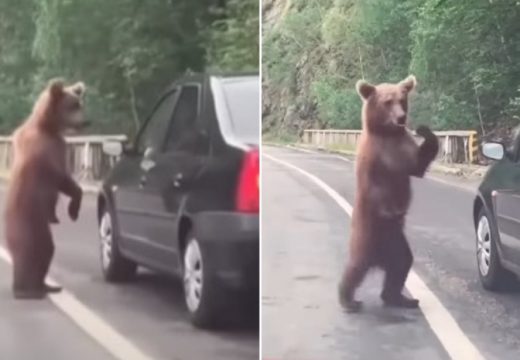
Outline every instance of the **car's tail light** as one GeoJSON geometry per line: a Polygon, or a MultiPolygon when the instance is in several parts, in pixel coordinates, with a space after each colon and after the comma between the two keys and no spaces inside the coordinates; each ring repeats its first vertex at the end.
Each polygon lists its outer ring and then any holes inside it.
{"type": "Polygon", "coordinates": [[[259,153],[258,149],[247,152],[244,156],[239,176],[236,200],[236,210],[240,212],[256,213],[259,212],[259,168],[260,170],[259,161],[259,153]]]}

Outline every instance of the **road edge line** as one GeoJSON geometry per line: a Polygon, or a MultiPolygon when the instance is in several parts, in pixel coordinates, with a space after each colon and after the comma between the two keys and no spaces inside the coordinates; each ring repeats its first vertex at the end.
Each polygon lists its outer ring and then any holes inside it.
{"type": "MultiPolygon", "coordinates": [[[[430,173],[427,173],[424,178],[430,180],[434,181],[443,185],[453,187],[476,195],[477,190],[469,186],[461,185],[449,180],[446,180],[439,177],[430,173]]],[[[354,160],[349,159],[341,155],[337,155],[328,151],[319,151],[301,148],[297,146],[288,145],[284,147],[286,148],[304,153],[319,155],[323,155],[323,154],[327,155],[332,159],[339,159],[345,162],[353,164],[354,160]]]]}
{"type": "Polygon", "coordinates": [[[348,163],[353,164],[355,160],[352,160],[342,155],[339,155],[329,151],[324,150],[324,151],[315,150],[307,149],[292,145],[287,145],[286,148],[296,151],[297,151],[310,154],[321,155],[325,155],[330,157],[334,159],[338,159],[348,163]]]}
{"type": "MultiPolygon", "coordinates": [[[[459,359],[484,360],[484,356],[464,333],[456,321],[433,292],[428,287],[415,271],[411,269],[406,282],[406,287],[414,297],[420,298],[420,309],[427,321],[430,327],[445,350],[452,359],[459,359]]],[[[346,199],[328,185],[322,180],[308,172],[294,165],[264,153],[263,156],[272,161],[295,171],[305,176],[317,185],[326,193],[351,217],[353,209],[346,199]]]]}
{"type": "MultiPolygon", "coordinates": [[[[71,293],[64,289],[60,293],[54,294],[48,294],[48,297],[52,303],[74,323],[107,352],[117,359],[122,360],[153,360],[153,358],[145,354],[111,326],[98,315],[81,302],[71,293]]],[[[12,266],[12,261],[9,253],[4,247],[0,246],[0,258],[12,266]]],[[[55,285],[59,285],[54,279],[47,277],[48,284],[55,285]]]]}

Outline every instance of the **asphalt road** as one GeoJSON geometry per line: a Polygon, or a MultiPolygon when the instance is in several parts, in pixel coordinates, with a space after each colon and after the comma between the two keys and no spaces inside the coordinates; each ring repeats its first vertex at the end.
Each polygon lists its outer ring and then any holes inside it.
{"type": "MultiPolygon", "coordinates": [[[[259,348],[258,333],[258,324],[250,323],[225,331],[209,332],[197,330],[189,323],[183,300],[181,283],[149,272],[141,272],[135,282],[122,285],[111,285],[103,281],[99,266],[94,197],[87,195],[77,223],[71,223],[64,213],[65,198],[60,199],[59,210],[60,225],[56,225],[53,230],[56,243],[56,255],[50,275],[87,309],[150,359],[179,360],[205,360],[209,359],[236,360],[258,359],[259,348]]],[[[43,301],[13,301],[10,291],[10,266],[0,259],[0,353],[0,359],[19,360],[45,359],[62,360],[97,360],[114,359],[100,342],[88,334],[64,311],[53,302],[47,299],[43,301]]],[[[89,325],[92,319],[86,314],[77,314],[76,321],[89,325]]],[[[0,204],[3,204],[4,190],[0,188],[0,204]]],[[[130,354],[125,360],[134,360],[130,354]]],[[[98,338],[106,335],[99,333],[98,338]]],[[[113,340],[104,338],[109,342],[113,340]]]]}
{"type": "MultiPolygon", "coordinates": [[[[326,192],[299,172],[264,156],[262,160],[262,261],[263,265],[262,276],[262,351],[264,359],[308,360],[361,359],[450,359],[445,345],[439,338],[440,333],[455,345],[463,338],[474,345],[483,359],[520,359],[520,288],[504,293],[491,293],[483,290],[479,282],[476,265],[474,231],[471,217],[474,195],[469,186],[447,179],[442,182],[428,178],[413,180],[414,197],[407,223],[406,232],[415,256],[414,270],[440,302],[436,305],[423,306],[422,310],[403,310],[382,308],[379,297],[383,275],[375,271],[368,276],[358,295],[366,304],[361,314],[348,314],[343,312],[337,301],[337,285],[346,259],[350,218],[326,192]],[[430,320],[440,319],[439,312],[451,315],[461,332],[459,336],[447,322],[430,320]]],[[[294,165],[317,177],[339,193],[348,203],[353,204],[355,189],[353,162],[335,155],[319,154],[265,146],[262,151],[267,155],[294,165]]],[[[463,354],[456,360],[473,358],[463,354]]]]}

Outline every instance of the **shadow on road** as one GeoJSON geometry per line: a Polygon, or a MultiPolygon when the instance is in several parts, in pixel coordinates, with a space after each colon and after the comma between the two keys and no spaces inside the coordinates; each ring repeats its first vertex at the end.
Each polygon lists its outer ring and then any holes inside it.
{"type": "MultiPolygon", "coordinates": [[[[133,282],[119,285],[120,287],[134,288],[138,287],[140,291],[145,290],[152,297],[156,297],[169,304],[176,309],[181,310],[180,318],[189,323],[189,315],[185,305],[183,292],[182,281],[179,279],[147,271],[140,271],[133,282]]],[[[258,297],[253,294],[247,296],[242,307],[235,307],[235,312],[229,315],[229,321],[223,327],[216,329],[219,333],[213,335],[225,336],[227,334],[236,339],[237,336],[249,336],[259,332],[259,312],[258,297]]]]}

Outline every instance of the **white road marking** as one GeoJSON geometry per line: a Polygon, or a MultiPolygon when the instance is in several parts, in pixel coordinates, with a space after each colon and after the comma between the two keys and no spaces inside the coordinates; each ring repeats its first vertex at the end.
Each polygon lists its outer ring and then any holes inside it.
{"type": "MultiPolygon", "coordinates": [[[[452,187],[455,187],[470,193],[475,194],[476,190],[470,186],[468,186],[461,184],[455,183],[451,181],[443,179],[431,174],[427,173],[424,178],[452,187]]],[[[286,147],[292,150],[299,151],[305,153],[317,155],[323,155],[323,152],[315,151],[316,150],[303,149],[296,146],[288,145],[286,147]]],[[[347,158],[340,155],[336,155],[329,153],[324,153],[330,158],[339,159],[349,163],[354,163],[355,161],[347,158]]]]}
{"type": "Polygon", "coordinates": [[[305,153],[314,154],[318,154],[318,152],[316,151],[306,149],[291,145],[287,145],[286,147],[293,150],[298,151],[305,153]]]}
{"type": "Polygon", "coordinates": [[[329,186],[319,178],[303,170],[296,166],[282,160],[277,159],[271,156],[264,153],[263,156],[272,161],[276,162],[297,172],[298,172],[311,180],[316,184],[331,197],[337,202],[340,207],[346,211],[349,216],[352,216],[352,207],[345,199],[329,186]]]}
{"type": "MultiPolygon", "coordinates": [[[[406,282],[406,287],[413,296],[420,299],[420,308],[431,328],[448,354],[452,359],[463,360],[483,360],[485,359],[476,347],[464,333],[455,320],[437,297],[427,286],[412,268],[406,282]]],[[[294,165],[264,153],[263,156],[272,161],[297,172],[306,177],[327,193],[351,218],[353,209],[351,205],[338,193],[323,181],[317,177],[294,165]]]]}
{"type": "Polygon", "coordinates": [[[452,181],[446,180],[430,174],[425,174],[425,178],[442,184],[447,186],[454,187],[461,190],[472,193],[472,194],[476,195],[477,191],[476,188],[474,188],[468,185],[464,185],[463,183],[455,183],[452,181]]]}
{"type": "MultiPolygon", "coordinates": [[[[75,323],[114,357],[120,360],[153,360],[148,356],[126,339],[99,316],[89,309],[77,299],[74,295],[63,289],[61,293],[53,294],[49,294],[50,300],[75,323]]],[[[0,246],[0,258],[12,265],[11,257],[6,249],[0,246]]],[[[58,285],[58,283],[49,277],[47,280],[50,285],[58,285]]]]}
{"type": "Polygon", "coordinates": [[[353,161],[345,157],[340,155],[336,155],[325,152],[325,153],[307,149],[305,149],[290,145],[287,145],[287,148],[297,151],[298,151],[310,154],[321,155],[327,155],[327,157],[338,159],[349,163],[353,163],[353,161]]]}

